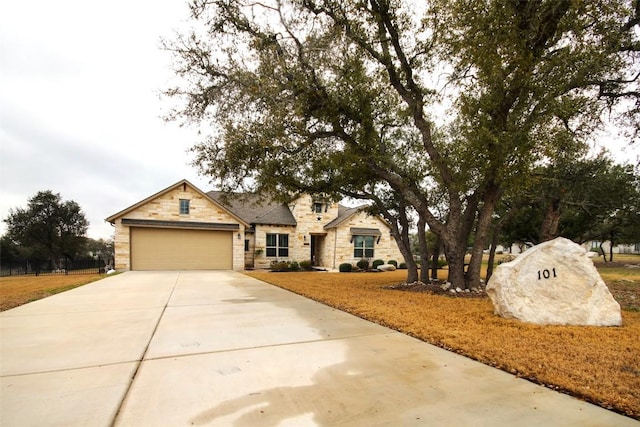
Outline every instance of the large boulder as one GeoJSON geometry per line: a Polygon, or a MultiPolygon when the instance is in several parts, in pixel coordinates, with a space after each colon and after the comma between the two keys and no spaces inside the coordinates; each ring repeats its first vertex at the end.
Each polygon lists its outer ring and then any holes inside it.
{"type": "Polygon", "coordinates": [[[557,238],[531,248],[510,262],[498,265],[486,288],[487,293],[494,305],[495,313],[507,318],[515,318],[527,322],[541,324],[612,326],[618,326],[622,324],[620,305],[615,301],[583,247],[565,238],[557,238]]]}

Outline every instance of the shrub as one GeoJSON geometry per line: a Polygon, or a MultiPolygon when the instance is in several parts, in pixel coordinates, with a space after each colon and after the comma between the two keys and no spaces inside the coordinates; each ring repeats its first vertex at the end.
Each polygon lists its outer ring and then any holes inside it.
{"type": "Polygon", "coordinates": [[[407,267],[406,263],[403,262],[399,264],[398,269],[407,269],[407,267]]]}
{"type": "Polygon", "coordinates": [[[398,262],[395,260],[390,260],[386,262],[388,263],[386,264],[394,265],[394,267],[398,268],[398,262]]]}
{"type": "Polygon", "coordinates": [[[289,271],[300,271],[300,266],[298,262],[294,261],[293,261],[289,263],[288,267],[289,271]]]}
{"type": "Polygon", "coordinates": [[[369,268],[369,261],[365,259],[362,259],[357,262],[357,267],[362,270],[368,270],[369,268]]]}
{"type": "Polygon", "coordinates": [[[384,265],[384,261],[380,259],[375,259],[372,264],[372,268],[375,269],[380,265],[384,265]]]}
{"type": "Polygon", "coordinates": [[[306,271],[311,271],[312,269],[312,264],[310,260],[304,260],[306,261],[301,261],[299,264],[300,268],[306,271]]]}
{"type": "Polygon", "coordinates": [[[285,261],[279,261],[281,262],[276,261],[272,261],[271,266],[271,270],[275,272],[284,272],[289,271],[289,263],[285,261]]]}
{"type": "Polygon", "coordinates": [[[343,263],[339,265],[339,271],[342,272],[350,272],[353,270],[353,266],[349,263],[343,263]]]}

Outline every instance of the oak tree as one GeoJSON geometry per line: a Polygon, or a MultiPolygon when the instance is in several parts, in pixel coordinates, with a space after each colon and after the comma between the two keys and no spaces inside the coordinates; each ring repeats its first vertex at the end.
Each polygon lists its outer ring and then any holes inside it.
{"type": "Polygon", "coordinates": [[[216,179],[223,190],[247,189],[289,197],[298,192],[352,196],[372,201],[379,212],[386,211],[401,245],[405,227],[410,227],[411,211],[439,237],[449,264],[449,279],[459,287],[476,286],[480,280],[480,261],[494,210],[509,182],[524,178],[565,132],[582,139],[598,126],[604,108],[613,109],[627,99],[636,107],[625,109],[627,119],[637,118],[637,70],[633,69],[638,51],[638,1],[599,0],[580,2],[565,0],[521,1],[433,0],[419,7],[412,2],[385,0],[352,1],[330,0],[278,0],[259,2],[236,0],[194,0],[191,4],[194,29],[164,44],[174,55],[179,83],[166,93],[184,100],[168,118],[206,125],[203,141],[194,147],[195,163],[202,173],[216,179]],[[435,127],[437,109],[448,104],[447,115],[456,118],[440,128],[435,127]],[[471,264],[466,274],[464,268],[467,243],[474,232],[471,264]]]}
{"type": "Polygon", "coordinates": [[[64,257],[72,258],[82,250],[84,243],[84,238],[89,224],[79,205],[74,201],[63,201],[60,195],[47,190],[39,192],[28,200],[28,207],[11,209],[8,216],[4,220],[7,225],[6,237],[12,242],[17,245],[31,258],[49,260],[54,268],[58,267],[59,260],[64,257]]]}

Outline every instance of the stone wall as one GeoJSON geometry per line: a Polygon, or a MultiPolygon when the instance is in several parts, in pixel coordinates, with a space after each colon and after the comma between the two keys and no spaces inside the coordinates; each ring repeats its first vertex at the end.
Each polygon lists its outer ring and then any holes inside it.
{"type": "Polygon", "coordinates": [[[374,256],[369,259],[370,263],[374,260],[380,259],[386,262],[390,260],[395,260],[399,263],[405,262],[403,257],[398,248],[395,240],[392,236],[388,227],[380,218],[370,216],[363,212],[359,212],[340,225],[336,232],[337,243],[335,253],[335,260],[332,260],[333,268],[337,268],[342,263],[357,263],[361,258],[354,258],[354,247],[351,241],[351,228],[375,228],[380,230],[382,234],[378,242],[377,236],[374,248],[374,256]]]}
{"type": "Polygon", "coordinates": [[[297,222],[297,227],[289,226],[277,226],[257,225],[255,236],[250,238],[255,244],[246,255],[251,258],[255,257],[254,266],[259,269],[270,267],[272,261],[278,260],[289,261],[303,261],[312,259],[311,240],[315,239],[317,247],[317,257],[315,261],[317,265],[335,269],[342,263],[346,262],[355,264],[360,258],[354,258],[354,249],[350,229],[354,227],[379,229],[382,235],[374,248],[374,257],[369,260],[382,259],[386,262],[393,259],[401,263],[404,259],[397,247],[395,240],[391,237],[388,226],[379,218],[370,216],[362,212],[356,214],[336,228],[327,229],[323,227],[338,216],[338,203],[324,204],[322,212],[316,213],[314,207],[314,200],[309,196],[303,196],[288,206],[297,222]],[[266,257],[266,237],[267,233],[282,234],[289,234],[289,256],[284,258],[278,257],[266,257]],[[261,251],[261,255],[254,255],[256,250],[261,251]]]}
{"type": "MultiPolygon", "coordinates": [[[[115,221],[115,269],[120,270],[130,270],[130,228],[122,223],[122,218],[133,219],[140,219],[164,221],[180,221],[222,223],[238,223],[238,221],[225,210],[212,202],[198,191],[187,185],[181,185],[164,193],[122,216],[115,221]],[[179,214],[179,199],[186,199],[190,200],[189,214],[179,214]]],[[[244,270],[244,238],[237,239],[237,234],[244,235],[244,225],[239,223],[240,229],[234,232],[233,241],[233,270],[244,270]]]]}
{"type": "Polygon", "coordinates": [[[272,261],[290,261],[297,260],[292,246],[295,239],[295,227],[291,226],[263,225],[257,225],[254,237],[255,246],[254,246],[255,259],[254,268],[261,269],[269,268],[272,261]],[[266,257],[266,234],[289,234],[289,257],[266,257]],[[255,253],[256,251],[261,253],[255,253]]]}

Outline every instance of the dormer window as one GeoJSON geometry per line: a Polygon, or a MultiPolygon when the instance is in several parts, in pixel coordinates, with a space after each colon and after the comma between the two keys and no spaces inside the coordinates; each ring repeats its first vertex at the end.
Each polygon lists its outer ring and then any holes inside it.
{"type": "Polygon", "coordinates": [[[179,202],[179,213],[182,215],[188,215],[190,212],[190,200],[186,199],[180,199],[179,202]]]}

